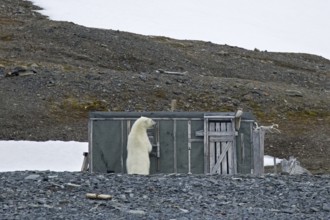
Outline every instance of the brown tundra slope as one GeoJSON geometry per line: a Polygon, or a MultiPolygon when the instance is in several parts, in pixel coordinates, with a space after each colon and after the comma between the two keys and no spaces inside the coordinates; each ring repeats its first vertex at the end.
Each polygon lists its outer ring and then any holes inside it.
{"type": "Polygon", "coordinates": [[[5,140],[66,140],[87,141],[87,130],[88,112],[93,110],[110,111],[169,111],[171,99],[177,99],[177,111],[234,111],[239,107],[254,113],[260,125],[278,124],[282,134],[267,133],[264,153],[282,158],[297,157],[304,167],[315,173],[330,173],[330,61],[319,56],[299,53],[277,53],[255,50],[247,50],[234,46],[214,44],[210,42],[194,41],[181,41],[164,37],[146,36],[112,30],[87,28],[73,23],[52,21],[36,12],[37,8],[27,1],[17,0],[0,0],[0,139],[5,140]],[[167,71],[187,72],[184,76],[159,73],[159,69],[167,71]]]}

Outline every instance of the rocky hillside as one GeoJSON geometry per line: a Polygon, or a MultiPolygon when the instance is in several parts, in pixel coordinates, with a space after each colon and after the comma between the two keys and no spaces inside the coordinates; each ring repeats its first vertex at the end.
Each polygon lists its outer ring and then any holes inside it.
{"type": "Polygon", "coordinates": [[[27,1],[17,0],[0,0],[0,138],[20,140],[66,140],[87,141],[87,130],[88,112],[93,110],[110,111],[169,111],[172,98],[178,101],[177,111],[233,111],[240,107],[247,111],[252,111],[261,125],[278,124],[282,134],[267,134],[265,153],[286,159],[291,155],[297,157],[304,167],[315,173],[330,173],[330,82],[330,61],[316,55],[293,53],[273,53],[256,49],[252,51],[234,46],[214,44],[210,42],[192,41],[183,41],[157,36],[145,36],[113,30],[108,30],[88,28],[68,22],[51,21],[35,11],[37,8],[27,1]],[[166,71],[178,72],[183,74],[170,74],[166,71]]]}

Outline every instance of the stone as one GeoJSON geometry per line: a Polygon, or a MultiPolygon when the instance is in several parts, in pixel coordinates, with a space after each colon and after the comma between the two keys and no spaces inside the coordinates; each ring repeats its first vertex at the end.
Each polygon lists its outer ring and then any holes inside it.
{"type": "Polygon", "coordinates": [[[322,209],[325,211],[330,212],[330,204],[329,203],[325,203],[322,205],[322,209]]]}
{"type": "Polygon", "coordinates": [[[181,208],[178,209],[184,213],[189,213],[189,210],[181,208]]]}
{"type": "Polygon", "coordinates": [[[300,91],[294,90],[286,90],[286,94],[287,96],[296,97],[303,97],[303,95],[300,91]]]}
{"type": "Polygon", "coordinates": [[[39,178],[41,176],[37,174],[32,174],[24,178],[26,180],[35,180],[39,178]]]}
{"type": "Polygon", "coordinates": [[[320,210],[319,209],[315,207],[311,207],[310,210],[313,212],[319,212],[320,210]]]}
{"type": "Polygon", "coordinates": [[[144,74],[140,74],[139,77],[141,80],[145,82],[146,80],[147,82],[147,76],[144,74]]]}
{"type": "Polygon", "coordinates": [[[136,215],[144,215],[147,213],[145,211],[141,210],[129,210],[128,213],[136,215]]]}

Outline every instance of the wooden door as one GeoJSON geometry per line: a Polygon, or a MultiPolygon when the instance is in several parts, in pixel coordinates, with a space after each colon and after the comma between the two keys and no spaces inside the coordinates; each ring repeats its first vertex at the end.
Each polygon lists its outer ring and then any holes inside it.
{"type": "Polygon", "coordinates": [[[235,142],[235,132],[233,120],[209,120],[207,124],[208,124],[207,135],[208,140],[209,156],[209,174],[232,174],[236,173],[235,164],[235,148],[234,150],[235,142]]]}

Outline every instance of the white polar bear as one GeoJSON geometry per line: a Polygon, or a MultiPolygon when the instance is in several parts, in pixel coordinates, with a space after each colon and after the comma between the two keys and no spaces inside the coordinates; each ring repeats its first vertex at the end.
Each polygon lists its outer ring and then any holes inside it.
{"type": "Polygon", "coordinates": [[[130,133],[128,137],[127,146],[127,156],[126,165],[128,174],[134,174],[149,175],[150,163],[149,154],[152,150],[152,146],[149,140],[147,133],[147,129],[152,127],[157,123],[149,118],[143,116],[136,120],[131,129],[130,133]]]}

